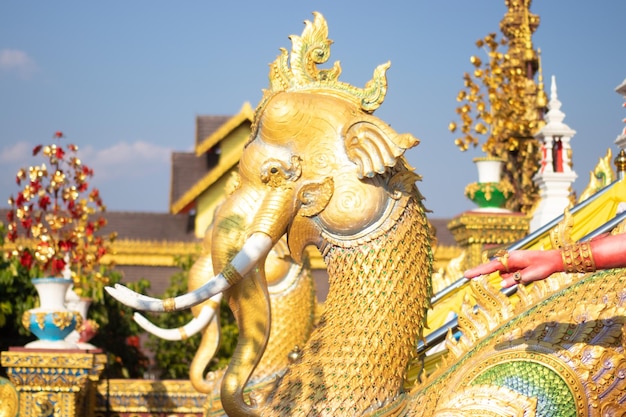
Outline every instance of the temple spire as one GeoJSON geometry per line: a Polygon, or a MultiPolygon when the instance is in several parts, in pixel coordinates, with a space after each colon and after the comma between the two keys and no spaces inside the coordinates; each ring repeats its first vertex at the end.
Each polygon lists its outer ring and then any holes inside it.
{"type": "Polygon", "coordinates": [[[535,136],[540,145],[541,155],[540,167],[533,180],[539,190],[539,204],[533,215],[530,225],[531,233],[563,213],[564,209],[570,207],[573,201],[572,185],[577,176],[572,167],[571,154],[572,154],[570,142],[576,132],[564,123],[565,115],[561,110],[562,103],[558,100],[556,78],[552,75],[549,109],[545,117],[546,124],[535,136]]]}
{"type": "Polygon", "coordinates": [[[510,58],[507,65],[510,74],[510,81],[516,86],[514,91],[520,95],[517,99],[519,108],[515,120],[509,120],[517,126],[498,139],[506,145],[501,147],[497,156],[507,159],[504,170],[504,175],[516,190],[515,197],[509,201],[509,208],[517,211],[528,212],[535,206],[539,196],[533,178],[539,168],[537,154],[539,144],[534,136],[543,124],[543,115],[545,103],[542,78],[539,79],[539,85],[534,81],[537,71],[541,76],[539,54],[533,47],[532,36],[539,26],[540,20],[539,16],[530,12],[532,0],[504,0],[508,10],[500,24],[500,29],[508,41],[507,53],[510,58]]]}

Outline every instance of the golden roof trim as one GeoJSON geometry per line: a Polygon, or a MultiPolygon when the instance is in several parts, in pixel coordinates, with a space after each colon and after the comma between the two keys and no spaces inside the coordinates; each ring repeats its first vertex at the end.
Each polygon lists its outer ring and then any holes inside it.
{"type": "Polygon", "coordinates": [[[194,242],[142,240],[134,239],[122,239],[114,242],[112,249],[112,253],[105,255],[102,260],[103,264],[125,265],[146,266],[176,266],[175,257],[182,256],[200,252],[200,241],[194,242]]]}
{"type": "MultiPolygon", "coordinates": [[[[190,381],[166,380],[152,381],[146,380],[112,379],[105,381],[99,381],[97,388],[98,392],[102,395],[107,397],[109,402],[108,406],[115,414],[130,413],[134,416],[138,413],[159,411],[169,415],[200,415],[204,410],[204,403],[210,400],[209,396],[197,392],[191,385],[190,381]],[[168,399],[156,408],[154,404],[161,402],[163,397],[168,399]]],[[[106,411],[106,409],[96,406],[96,411],[106,411]]]]}
{"type": "Polygon", "coordinates": [[[165,254],[174,255],[187,254],[198,249],[200,245],[200,240],[188,242],[183,241],[153,240],[129,239],[119,239],[114,242],[113,247],[113,254],[120,253],[145,254],[165,254]]]}
{"type": "Polygon", "coordinates": [[[234,152],[230,155],[221,155],[219,163],[201,179],[197,182],[176,201],[170,205],[170,210],[172,214],[178,214],[189,204],[193,201],[203,192],[232,168],[239,162],[240,154],[234,152]]]}
{"type": "Polygon", "coordinates": [[[448,228],[458,245],[461,246],[472,244],[504,244],[516,241],[527,235],[530,220],[530,216],[517,212],[505,213],[501,214],[473,211],[475,212],[466,212],[452,219],[448,224],[448,228]]]}
{"type": "Polygon", "coordinates": [[[206,152],[212,147],[223,139],[246,120],[252,122],[254,115],[254,111],[249,102],[245,102],[239,112],[224,123],[214,132],[209,136],[205,138],[197,145],[195,150],[196,156],[200,156],[206,152]]]}

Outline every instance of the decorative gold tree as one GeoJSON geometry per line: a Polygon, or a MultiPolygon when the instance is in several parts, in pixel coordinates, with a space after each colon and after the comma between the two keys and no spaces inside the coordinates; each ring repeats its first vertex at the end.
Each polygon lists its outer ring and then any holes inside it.
{"type": "Polygon", "coordinates": [[[455,144],[463,151],[479,145],[480,137],[487,136],[481,148],[490,157],[502,158],[506,161],[503,170],[503,181],[508,181],[515,191],[514,196],[507,203],[507,208],[516,211],[528,212],[532,210],[538,197],[536,186],[532,179],[539,166],[539,142],[533,137],[543,124],[542,118],[547,102],[540,70],[539,52],[534,52],[531,36],[538,26],[539,17],[529,12],[530,0],[517,1],[507,0],[508,11],[499,27],[506,38],[498,40],[496,33],[491,33],[476,42],[477,47],[482,48],[488,57],[485,63],[477,56],[471,56],[470,61],[474,67],[473,72],[463,74],[464,87],[456,97],[461,104],[455,109],[461,120],[460,127],[454,122],[450,122],[449,129],[452,133],[460,130],[461,136],[455,139],[455,144]],[[507,53],[499,51],[502,46],[508,47],[507,53]],[[538,83],[533,80],[539,70],[538,83]]]}
{"type": "Polygon", "coordinates": [[[110,251],[110,245],[115,237],[114,233],[106,236],[96,233],[107,224],[103,216],[98,214],[106,210],[97,188],[90,189],[89,182],[94,170],[81,162],[77,155],[78,147],[72,144],[63,147],[59,142],[64,136],[62,132],[55,132],[54,137],[59,143],[35,146],[33,156],[42,155],[46,161],[41,164],[19,169],[16,176],[17,185],[21,187],[17,195],[9,197],[8,227],[7,239],[14,244],[8,255],[19,260],[22,265],[32,271],[32,275],[41,274],[45,276],[58,277],[70,270],[76,293],[85,297],[102,298],[102,286],[108,281],[101,273],[99,263],[102,257],[110,251]]]}

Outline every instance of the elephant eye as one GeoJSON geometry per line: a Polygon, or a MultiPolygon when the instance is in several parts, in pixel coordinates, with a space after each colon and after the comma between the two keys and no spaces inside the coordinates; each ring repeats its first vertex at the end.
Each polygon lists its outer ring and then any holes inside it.
{"type": "Polygon", "coordinates": [[[261,174],[261,181],[273,187],[277,187],[286,181],[295,181],[301,176],[301,169],[300,158],[296,156],[292,156],[290,161],[288,162],[275,159],[269,159],[262,165],[261,174]]]}

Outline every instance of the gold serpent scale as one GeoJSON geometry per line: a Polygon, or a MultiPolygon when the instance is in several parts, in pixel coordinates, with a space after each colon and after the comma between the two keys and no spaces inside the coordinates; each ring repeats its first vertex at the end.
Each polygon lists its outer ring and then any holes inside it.
{"type": "Polygon", "coordinates": [[[428,227],[422,206],[416,199],[412,198],[395,224],[384,234],[358,245],[332,246],[326,250],[330,286],[329,297],[325,304],[325,312],[298,361],[290,368],[280,384],[269,405],[276,414],[281,416],[302,415],[358,415],[386,404],[400,396],[405,377],[406,364],[412,356],[421,331],[431,295],[429,281],[432,256],[429,242],[428,227]]]}

